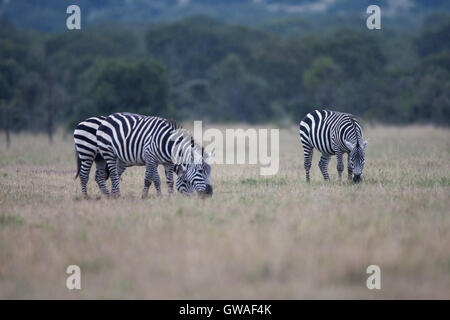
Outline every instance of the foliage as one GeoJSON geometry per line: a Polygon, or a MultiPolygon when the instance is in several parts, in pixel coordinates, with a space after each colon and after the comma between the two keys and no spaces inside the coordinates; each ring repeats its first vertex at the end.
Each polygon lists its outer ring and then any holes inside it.
{"type": "Polygon", "coordinates": [[[98,60],[87,73],[86,78],[86,83],[83,89],[84,94],[77,109],[75,118],[78,122],[95,114],[106,115],[122,111],[133,112],[141,114],[149,114],[163,116],[171,116],[171,110],[169,100],[169,93],[170,87],[168,75],[164,67],[158,62],[146,59],[138,62],[129,62],[121,60],[98,60]]]}
{"type": "Polygon", "coordinates": [[[1,129],[14,130],[38,130],[46,127],[50,113],[56,122],[72,129],[75,123],[88,116],[126,111],[184,119],[201,119],[211,121],[268,122],[297,121],[313,108],[328,108],[352,113],[368,121],[398,123],[431,122],[442,125],[450,125],[450,59],[449,36],[450,16],[442,13],[432,15],[417,27],[408,32],[398,25],[388,32],[369,31],[344,23],[337,28],[336,19],[319,27],[327,32],[319,33],[313,30],[316,23],[304,17],[273,20],[255,27],[225,23],[206,16],[194,16],[174,22],[154,23],[144,28],[127,25],[102,23],[79,30],[50,34],[20,29],[7,22],[0,22],[0,106],[2,113],[1,129]],[[301,26],[313,29],[300,31],[301,26]]]}

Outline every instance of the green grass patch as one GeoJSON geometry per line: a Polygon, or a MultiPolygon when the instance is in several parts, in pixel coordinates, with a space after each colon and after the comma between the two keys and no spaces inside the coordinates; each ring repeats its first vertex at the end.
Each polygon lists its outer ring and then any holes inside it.
{"type": "Polygon", "coordinates": [[[242,180],[241,179],[241,184],[245,185],[256,186],[270,186],[285,185],[288,183],[286,178],[282,177],[274,177],[272,178],[259,178],[257,179],[253,178],[249,178],[242,180]]]}
{"type": "Polygon", "coordinates": [[[0,218],[0,226],[6,226],[13,225],[20,226],[24,224],[24,222],[23,218],[19,216],[1,215],[0,218]]]}
{"type": "Polygon", "coordinates": [[[421,178],[415,183],[417,186],[424,187],[432,187],[436,185],[441,186],[450,186],[450,179],[447,177],[437,177],[435,178],[421,178]]]}

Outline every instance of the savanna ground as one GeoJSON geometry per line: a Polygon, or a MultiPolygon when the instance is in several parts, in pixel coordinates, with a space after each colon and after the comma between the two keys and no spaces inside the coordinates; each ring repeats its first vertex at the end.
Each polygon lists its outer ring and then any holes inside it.
{"type": "MultiPolygon", "coordinates": [[[[169,198],[163,182],[163,197],[140,200],[144,169],[140,167],[128,169],[122,180],[122,197],[117,200],[81,200],[79,180],[74,181],[75,164],[71,136],[58,135],[50,148],[44,136],[14,135],[10,150],[6,149],[3,135],[0,139],[0,298],[237,298],[370,298],[450,298],[450,130],[427,127],[365,127],[365,136],[370,138],[362,184],[337,183],[336,159],[330,163],[331,183],[324,184],[317,164],[319,157],[315,152],[311,185],[305,183],[302,152],[296,127],[280,130],[280,172],[274,177],[259,177],[259,166],[213,166],[212,176],[214,195],[211,199],[186,198],[179,195],[169,198]],[[73,264],[80,266],[82,274],[82,290],[69,291],[66,287],[66,267],[73,264]],[[373,264],[381,267],[381,290],[367,290],[366,285],[366,267],[373,264]]],[[[91,172],[89,191],[94,197],[100,195],[91,172]]]]}

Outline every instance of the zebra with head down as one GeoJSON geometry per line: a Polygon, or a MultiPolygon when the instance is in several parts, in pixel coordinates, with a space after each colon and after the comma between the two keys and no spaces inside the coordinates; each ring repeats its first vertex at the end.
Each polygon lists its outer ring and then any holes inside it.
{"type": "MultiPolygon", "coordinates": [[[[207,189],[209,184],[211,187],[210,181],[211,167],[207,161],[214,156],[214,151],[205,155],[202,147],[202,156],[204,160],[202,163],[195,164],[189,167],[183,172],[179,173],[179,178],[176,183],[176,187],[179,192],[185,195],[193,194],[195,190],[194,185],[195,181],[201,179],[205,179],[207,182],[207,189]]],[[[212,190],[205,193],[207,194],[212,194],[212,190]]],[[[175,168],[179,168],[176,165],[175,168]]]]}
{"type": "MultiPolygon", "coordinates": [[[[75,151],[77,162],[77,170],[75,178],[80,177],[81,188],[84,196],[88,199],[87,189],[87,185],[92,164],[96,163],[95,179],[101,191],[108,197],[109,193],[106,183],[109,177],[109,170],[106,162],[101,155],[98,150],[96,132],[102,121],[106,119],[103,115],[96,117],[91,117],[79,123],[74,130],[74,135],[75,151]]],[[[173,174],[175,170],[175,165],[165,165],[164,167],[169,194],[173,194],[173,187],[174,185],[173,174]]],[[[194,191],[186,180],[179,176],[176,183],[176,187],[179,192],[183,194],[190,194],[194,191]]],[[[120,178],[126,167],[118,165],[118,174],[120,178]]]]}
{"type": "Polygon", "coordinates": [[[351,179],[353,174],[353,182],[360,182],[365,162],[365,152],[368,142],[363,140],[363,136],[361,127],[353,115],[334,111],[322,110],[316,110],[307,114],[300,123],[299,128],[301,141],[304,151],[304,165],[306,173],[306,179],[309,183],[312,157],[314,148],[318,150],[322,153],[319,163],[319,167],[325,180],[329,180],[328,169],[328,164],[332,155],[337,155],[337,169],[340,181],[344,169],[343,158],[344,153],[348,153],[348,178],[351,179]]]}
{"type": "Polygon", "coordinates": [[[206,161],[208,156],[203,153],[203,149],[194,143],[192,136],[173,122],[163,118],[150,116],[145,116],[127,113],[116,113],[109,116],[102,122],[97,131],[97,142],[100,153],[106,162],[110,173],[112,184],[112,195],[116,197],[120,195],[119,180],[119,171],[121,167],[143,165],[146,169],[142,197],[146,197],[152,183],[154,184],[158,195],[161,194],[159,175],[157,169],[158,164],[172,165],[180,178],[185,180],[201,195],[212,195],[213,190],[210,180],[211,169],[206,161]]]}

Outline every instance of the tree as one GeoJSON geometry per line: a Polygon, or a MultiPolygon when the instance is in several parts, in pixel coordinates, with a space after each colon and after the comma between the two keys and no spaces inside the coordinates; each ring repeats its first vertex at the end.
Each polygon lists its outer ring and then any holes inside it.
{"type": "Polygon", "coordinates": [[[421,56],[425,56],[433,53],[437,53],[446,50],[450,50],[450,15],[446,14],[435,14],[428,16],[423,25],[419,36],[416,41],[418,51],[421,56]]]}
{"type": "Polygon", "coordinates": [[[339,65],[347,78],[357,79],[363,75],[381,73],[386,62],[386,58],[383,53],[380,40],[376,35],[368,34],[364,32],[348,28],[342,28],[333,33],[330,37],[326,39],[321,50],[322,55],[327,55],[331,57],[337,65],[339,65]]]}
{"type": "Polygon", "coordinates": [[[342,72],[339,66],[335,64],[333,60],[329,57],[320,57],[313,62],[310,68],[303,73],[303,84],[314,97],[315,106],[331,106],[335,105],[336,95],[338,89],[341,82],[342,72]]]}
{"type": "Polygon", "coordinates": [[[95,115],[108,115],[116,112],[127,111],[149,115],[164,116],[171,116],[172,112],[169,100],[170,88],[170,82],[166,70],[159,62],[152,60],[146,60],[138,62],[129,62],[113,59],[115,60],[99,60],[94,65],[84,76],[85,79],[91,79],[83,90],[84,94],[79,95],[82,97],[77,103],[76,121],[80,121],[87,117],[95,115]]]}
{"type": "Polygon", "coordinates": [[[5,131],[6,137],[7,147],[11,146],[10,145],[10,133],[12,125],[13,114],[15,110],[15,105],[17,100],[18,92],[18,84],[23,73],[22,69],[18,63],[11,59],[9,59],[5,61],[0,61],[0,104],[2,116],[4,120],[3,127],[5,131]]]}
{"type": "Polygon", "coordinates": [[[228,121],[233,120],[248,122],[253,122],[270,121],[274,115],[273,110],[270,109],[270,105],[266,96],[268,87],[265,81],[248,73],[238,56],[231,54],[224,59],[216,66],[211,70],[211,77],[213,82],[212,95],[214,97],[215,103],[218,107],[217,110],[210,110],[210,112],[216,112],[219,119],[228,121]]]}

